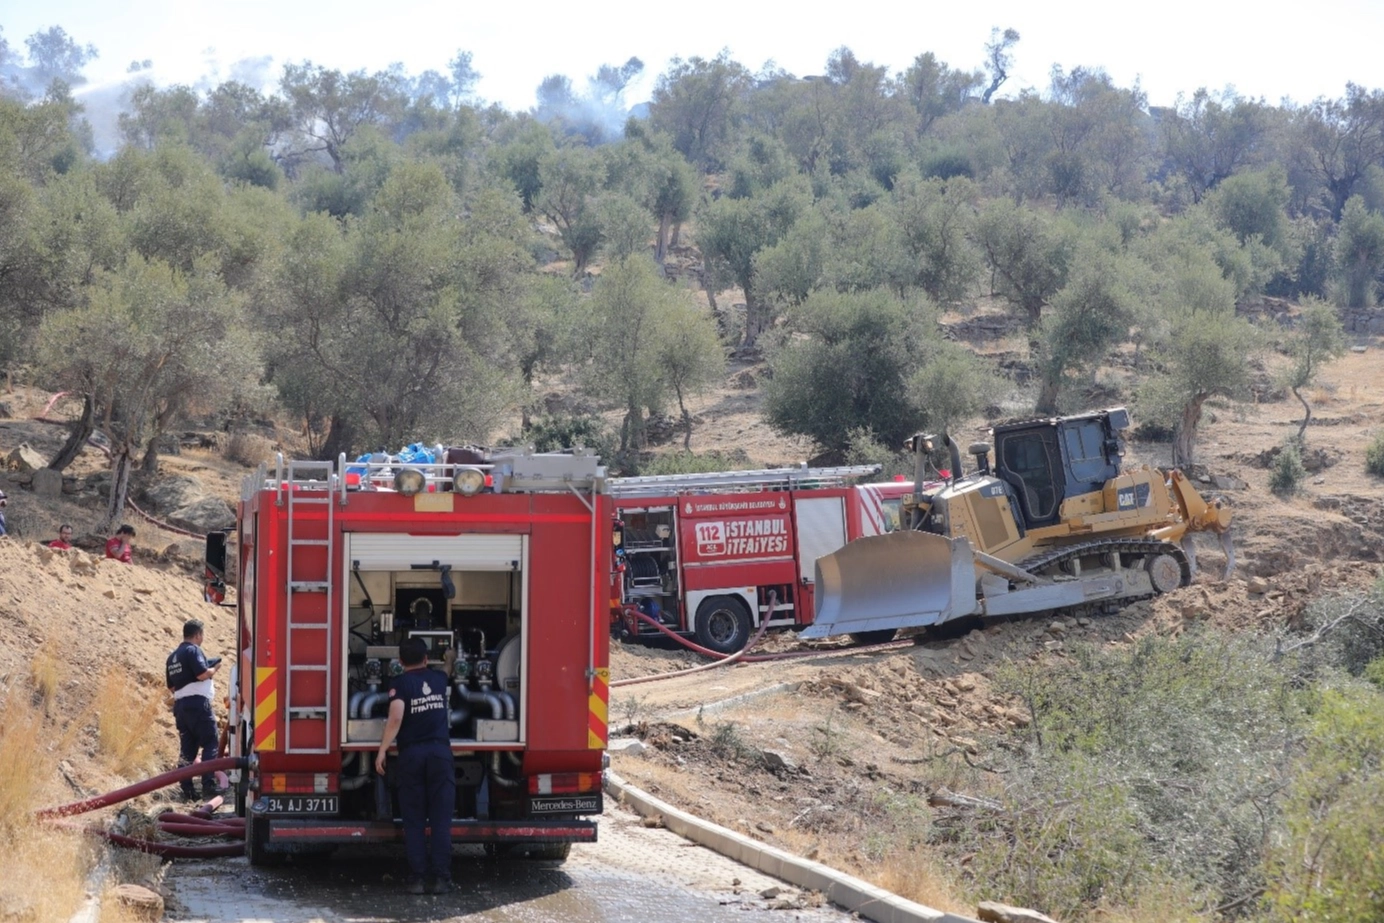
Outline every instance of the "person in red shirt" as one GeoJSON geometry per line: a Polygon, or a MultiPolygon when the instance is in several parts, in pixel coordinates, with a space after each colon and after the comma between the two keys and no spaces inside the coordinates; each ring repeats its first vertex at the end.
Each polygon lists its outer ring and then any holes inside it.
{"type": "Polygon", "coordinates": [[[59,537],[47,543],[48,547],[60,550],[72,549],[71,541],[73,534],[73,529],[71,525],[67,524],[62,524],[59,529],[59,537]]]}
{"type": "Polygon", "coordinates": [[[108,540],[105,546],[105,557],[119,560],[125,563],[131,563],[132,557],[132,543],[136,533],[134,528],[127,524],[122,524],[113,537],[108,540]]]}

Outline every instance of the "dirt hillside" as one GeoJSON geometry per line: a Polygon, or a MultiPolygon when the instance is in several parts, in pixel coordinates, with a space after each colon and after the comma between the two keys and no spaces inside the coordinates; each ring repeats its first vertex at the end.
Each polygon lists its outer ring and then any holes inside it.
{"type": "MultiPolygon", "coordinates": [[[[55,551],[33,543],[0,537],[0,692],[53,682],[49,711],[60,730],[68,718],[87,725],[73,730],[91,740],[65,765],[69,786],[89,792],[103,791],[122,780],[109,761],[98,760],[97,734],[101,703],[92,700],[109,670],[122,677],[131,695],[122,705],[159,704],[164,699],[163,664],[169,652],[180,642],[182,622],[193,617],[205,622],[208,654],[228,653],[234,642],[234,612],[204,602],[200,585],[182,564],[138,563],[126,564],[78,550],[55,551]]],[[[154,763],[170,768],[176,761],[176,738],[169,709],[149,707],[154,727],[149,731],[154,763]]],[[[35,741],[38,746],[51,746],[56,758],[59,739],[35,741]]]]}

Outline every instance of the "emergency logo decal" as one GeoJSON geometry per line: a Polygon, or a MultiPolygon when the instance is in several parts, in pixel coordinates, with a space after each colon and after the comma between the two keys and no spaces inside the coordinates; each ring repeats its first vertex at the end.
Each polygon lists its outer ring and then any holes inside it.
{"type": "Polygon", "coordinates": [[[778,501],[778,507],[781,511],[786,509],[786,501],[781,495],[778,501]]]}
{"type": "Polygon", "coordinates": [[[689,502],[685,504],[685,512],[690,515],[693,511],[692,504],[689,502]]]}
{"type": "Polygon", "coordinates": [[[786,518],[771,518],[697,522],[695,528],[698,557],[741,556],[755,556],[769,554],[781,554],[789,552],[789,530],[786,518]]]}
{"type": "Polygon", "coordinates": [[[277,669],[273,667],[257,667],[255,675],[254,746],[256,750],[277,750],[277,731],[278,727],[277,704],[277,669]]]}
{"type": "Polygon", "coordinates": [[[589,697],[588,749],[606,749],[608,735],[609,668],[597,668],[589,697]]]}
{"type": "Polygon", "coordinates": [[[422,685],[422,692],[424,696],[429,696],[433,693],[428,683],[425,680],[422,685]]]}
{"type": "Polygon", "coordinates": [[[698,522],[695,527],[698,556],[706,557],[713,556],[720,556],[726,554],[725,537],[725,524],[721,522],[698,522]]]}

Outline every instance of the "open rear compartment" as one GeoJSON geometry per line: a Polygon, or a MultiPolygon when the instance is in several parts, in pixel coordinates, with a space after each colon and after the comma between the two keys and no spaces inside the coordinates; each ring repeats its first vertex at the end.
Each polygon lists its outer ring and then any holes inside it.
{"type": "Polygon", "coordinates": [[[342,699],[342,817],[397,817],[391,789],[378,782],[371,786],[370,764],[386,723],[389,679],[403,671],[398,647],[406,638],[421,638],[428,646],[430,664],[449,674],[449,727],[457,764],[457,817],[483,819],[517,816],[523,810],[518,791],[528,703],[522,667],[527,659],[527,536],[515,535],[422,536],[380,533],[347,533],[343,559],[346,572],[348,630],[345,635],[342,699]]]}

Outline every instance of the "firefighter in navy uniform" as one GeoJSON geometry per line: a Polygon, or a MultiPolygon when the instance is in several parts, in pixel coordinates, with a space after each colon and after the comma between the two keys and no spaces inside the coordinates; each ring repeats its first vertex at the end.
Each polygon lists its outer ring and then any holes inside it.
{"type": "MultiPolygon", "coordinates": [[[[213,678],[220,664],[220,657],[208,662],[200,646],[203,640],[203,622],[193,619],[184,624],[184,640],[169,656],[166,662],[166,685],[174,697],[173,710],[180,741],[180,766],[192,765],[200,749],[202,762],[209,762],[217,757],[219,748],[216,722],[212,712],[213,678]]],[[[202,778],[202,797],[208,800],[219,792],[214,773],[202,778]]],[[[197,798],[192,778],[181,781],[182,793],[187,800],[197,798]]]]}
{"type": "Polygon", "coordinates": [[[408,892],[442,894],[451,891],[451,825],[455,802],[455,769],[449,742],[448,708],[449,678],[442,672],[428,667],[426,646],[421,639],[411,638],[400,644],[400,659],[406,671],[392,680],[389,691],[389,713],[375,762],[377,773],[385,774],[387,749],[397,740],[399,755],[395,768],[406,855],[410,871],[408,892]],[[431,888],[424,889],[424,875],[432,876],[431,888]],[[430,838],[424,831],[430,825],[430,838]]]}

